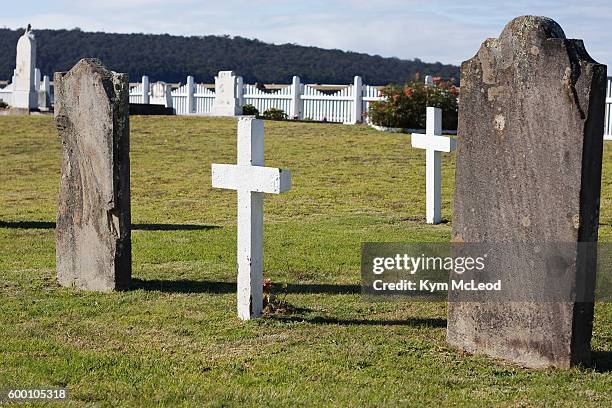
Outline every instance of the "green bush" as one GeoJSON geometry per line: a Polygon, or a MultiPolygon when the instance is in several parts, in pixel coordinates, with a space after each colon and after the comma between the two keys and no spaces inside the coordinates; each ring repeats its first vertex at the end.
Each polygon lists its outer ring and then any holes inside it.
{"type": "Polygon", "coordinates": [[[245,115],[251,115],[255,116],[259,115],[259,111],[258,110],[254,105],[250,104],[247,104],[243,106],[243,110],[242,114],[245,115]]]}
{"type": "Polygon", "coordinates": [[[443,116],[443,128],[447,130],[457,130],[458,106],[457,101],[459,90],[452,82],[443,81],[439,78],[434,78],[435,85],[427,85],[421,82],[409,82],[402,86],[396,85],[390,85],[382,89],[381,93],[386,98],[382,101],[375,101],[370,104],[368,115],[369,119],[373,124],[386,127],[422,129],[426,128],[426,106],[442,108],[443,116]]]}
{"type": "Polygon", "coordinates": [[[0,101],[0,109],[4,109],[8,108],[9,105],[5,102],[4,101],[0,101]]]}
{"type": "Polygon", "coordinates": [[[270,108],[263,112],[262,117],[266,119],[279,120],[284,120],[288,118],[288,116],[283,110],[274,108],[270,108]]]}

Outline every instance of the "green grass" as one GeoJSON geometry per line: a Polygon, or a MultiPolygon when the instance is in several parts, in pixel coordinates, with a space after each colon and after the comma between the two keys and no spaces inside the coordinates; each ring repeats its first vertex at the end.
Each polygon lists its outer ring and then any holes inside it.
{"type": "MultiPolygon", "coordinates": [[[[359,293],[360,244],[364,241],[449,241],[451,224],[424,225],[424,153],[410,148],[408,136],[379,133],[366,127],[266,121],[266,164],[292,169],[293,187],[289,193],[265,197],[265,275],[277,283],[287,283],[286,300],[298,309],[294,314],[241,322],[235,317],[235,192],[211,189],[210,163],[235,163],[235,121],[230,119],[133,117],[131,122],[133,223],[143,225],[132,232],[136,290],[109,294],[86,293],[55,285],[54,222],[59,181],[60,145],[51,117],[0,117],[0,387],[68,387],[73,405],[100,403],[105,406],[197,405],[342,406],[420,405],[525,406],[602,406],[612,401],[612,306],[597,304],[593,343],[597,367],[566,370],[525,370],[481,356],[465,355],[445,345],[446,304],[442,303],[365,302],[359,293]],[[185,229],[181,224],[194,224],[217,228],[185,229]]],[[[600,239],[612,242],[612,144],[605,147],[600,239]]],[[[454,155],[444,155],[443,218],[452,221],[454,155]]]]}

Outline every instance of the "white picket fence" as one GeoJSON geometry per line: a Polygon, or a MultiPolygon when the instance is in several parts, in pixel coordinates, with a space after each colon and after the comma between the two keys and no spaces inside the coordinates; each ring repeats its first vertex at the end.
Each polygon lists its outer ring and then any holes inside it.
{"type": "Polygon", "coordinates": [[[143,76],[143,83],[141,83],[136,86],[131,88],[129,94],[129,103],[136,104],[142,104],[149,103],[150,94],[150,90],[145,93],[142,90],[146,88],[143,84],[145,81],[143,76]]]}
{"type": "MultiPolygon", "coordinates": [[[[0,88],[0,101],[2,101],[9,105],[12,105],[13,97],[13,91],[16,75],[16,68],[13,73],[13,75],[9,84],[2,88],[0,88]]],[[[37,68],[35,71],[35,75],[37,75],[37,71],[40,76],[40,72],[37,68]]]]}
{"type": "Polygon", "coordinates": [[[384,99],[381,95],[380,91],[377,87],[366,85],[362,87],[362,112],[369,113],[369,107],[372,102],[377,101],[384,99]]]}
{"type": "MultiPolygon", "coordinates": [[[[322,91],[320,86],[299,83],[301,79],[295,75],[291,84],[273,90],[263,89],[253,85],[238,83],[238,96],[241,105],[249,104],[254,106],[261,112],[271,108],[281,109],[292,119],[323,121],[347,123],[356,123],[361,122],[365,113],[367,113],[371,102],[382,100],[380,90],[376,87],[362,84],[361,77],[356,76],[352,85],[341,85],[341,89],[330,93],[322,91]]],[[[186,84],[171,92],[171,102],[165,105],[174,108],[176,115],[207,115],[211,113],[215,98],[215,90],[200,84],[194,84],[193,77],[189,76],[186,84]]],[[[612,77],[609,76],[607,86],[604,131],[604,138],[612,141],[612,77]]],[[[149,103],[151,92],[146,93],[142,90],[151,88],[148,77],[143,76],[142,82],[130,89],[130,103],[149,103]]]]}
{"type": "Polygon", "coordinates": [[[10,105],[12,102],[12,96],[13,88],[12,84],[8,84],[6,87],[0,88],[0,101],[2,101],[10,105]]]}
{"type": "MultiPolygon", "coordinates": [[[[361,77],[355,76],[353,85],[339,85],[332,91],[324,91],[318,85],[302,84],[299,77],[294,76],[291,85],[280,86],[276,89],[264,89],[248,84],[243,84],[239,76],[237,91],[240,106],[252,105],[261,113],[272,108],[283,110],[292,119],[336,122],[345,123],[357,123],[362,121],[364,114],[368,109],[371,102],[383,99],[378,88],[362,84],[361,77]]],[[[177,115],[207,115],[211,114],[216,94],[215,89],[201,84],[195,84],[192,76],[188,76],[185,84],[171,91],[171,103],[163,103],[168,107],[172,107],[177,115]]],[[[143,76],[142,82],[130,89],[130,103],[148,103],[151,99],[153,86],[147,76],[143,76]],[[148,88],[148,92],[143,91],[148,88]]]]}
{"type": "Polygon", "coordinates": [[[249,104],[254,106],[261,112],[273,108],[283,110],[289,117],[293,117],[297,115],[293,101],[294,95],[299,94],[295,92],[296,88],[292,85],[269,91],[258,88],[254,85],[244,84],[242,97],[243,105],[249,104]]]}

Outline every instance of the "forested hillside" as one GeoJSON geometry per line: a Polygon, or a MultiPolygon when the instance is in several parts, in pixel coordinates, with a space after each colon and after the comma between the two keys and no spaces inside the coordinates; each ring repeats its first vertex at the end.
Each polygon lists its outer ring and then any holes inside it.
{"type": "MultiPolygon", "coordinates": [[[[354,75],[361,75],[367,84],[381,85],[393,82],[403,82],[417,73],[458,78],[458,67],[436,63],[424,63],[418,59],[404,60],[343,51],[301,46],[291,44],[275,45],[240,37],[214,36],[187,37],[181,36],[141,34],[116,34],[84,32],[80,30],[38,30],[34,29],[37,42],[38,66],[44,74],[49,75],[56,71],[66,71],[82,57],[98,57],[112,70],[129,73],[132,82],[147,73],[152,81],[183,82],[188,74],[193,75],[197,82],[213,82],[215,74],[221,70],[234,70],[249,83],[289,83],[293,75],[299,75],[304,82],[317,83],[343,84],[352,82],[354,75]]],[[[15,65],[16,43],[23,30],[0,29],[0,79],[10,79],[15,65]]]]}

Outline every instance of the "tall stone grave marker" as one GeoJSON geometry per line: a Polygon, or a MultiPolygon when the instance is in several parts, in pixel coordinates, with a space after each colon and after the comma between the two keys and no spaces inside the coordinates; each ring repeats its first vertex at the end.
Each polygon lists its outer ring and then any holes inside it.
{"type": "Polygon", "coordinates": [[[35,72],[36,58],[36,43],[34,34],[31,30],[31,26],[29,24],[25,32],[19,39],[17,44],[15,76],[14,80],[12,102],[11,107],[21,109],[36,109],[38,106],[38,94],[36,88],[36,76],[35,72]]]}
{"type": "Polygon", "coordinates": [[[215,78],[215,100],[212,109],[212,116],[234,116],[242,114],[242,110],[239,99],[237,87],[242,83],[241,77],[235,75],[234,71],[220,71],[215,78]]]}
{"type": "MultiPolygon", "coordinates": [[[[461,65],[461,95],[459,115],[453,238],[454,242],[495,244],[495,249],[508,254],[496,270],[499,275],[527,290],[549,272],[536,251],[512,251],[517,246],[545,247],[549,243],[597,242],[601,180],[604,104],[607,68],[591,59],[580,40],[568,40],[557,22],[545,17],[523,16],[508,22],[499,38],[486,40],[474,57],[461,65]]],[[[593,301],[499,301],[492,297],[484,302],[454,302],[450,293],[447,342],[469,352],[480,352],[529,367],[566,366],[589,362],[593,312],[593,301]]],[[[595,253],[578,251],[561,254],[548,260],[563,262],[562,275],[556,278],[572,285],[594,286],[595,253]]]]}
{"type": "Polygon", "coordinates": [[[54,79],[56,92],[55,116],[63,151],[56,236],[56,255],[58,280],[61,285],[102,292],[128,288],[131,276],[130,163],[129,158],[129,85],[127,75],[109,71],[96,59],[82,59],[68,73],[55,73],[54,79]]]}

